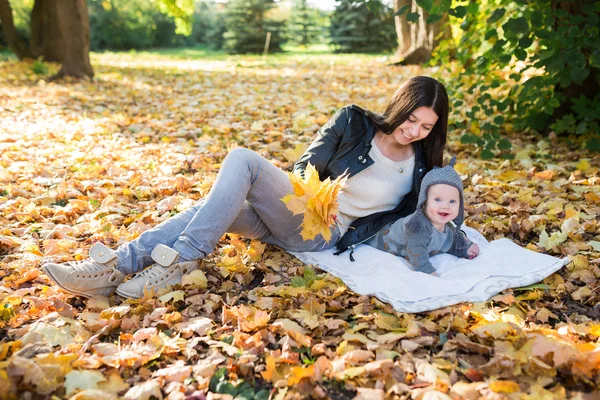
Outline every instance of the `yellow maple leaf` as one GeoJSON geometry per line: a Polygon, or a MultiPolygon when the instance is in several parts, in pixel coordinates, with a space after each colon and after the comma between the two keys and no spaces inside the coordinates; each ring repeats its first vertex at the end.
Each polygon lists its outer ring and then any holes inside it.
{"type": "Polygon", "coordinates": [[[182,286],[191,286],[202,290],[207,288],[207,279],[204,273],[200,270],[195,270],[188,274],[182,276],[182,286]]]}
{"type": "Polygon", "coordinates": [[[489,387],[491,391],[498,393],[514,393],[520,391],[520,387],[516,382],[508,380],[503,381],[499,380],[499,381],[490,382],[489,387]]]}
{"type": "Polygon", "coordinates": [[[330,227],[334,224],[336,219],[335,215],[338,209],[337,198],[347,179],[345,174],[340,176],[334,180],[328,178],[321,182],[319,178],[318,172],[314,166],[309,163],[306,168],[303,177],[299,174],[289,174],[290,179],[294,192],[282,198],[287,208],[295,215],[304,214],[302,225],[301,235],[304,241],[312,240],[319,234],[327,241],[331,240],[331,234],[330,227]]]}
{"type": "Polygon", "coordinates": [[[222,257],[217,266],[221,267],[221,273],[225,278],[231,274],[240,273],[247,273],[251,267],[246,264],[243,257],[241,253],[232,245],[227,245],[229,246],[224,246],[221,250],[222,257]]]}
{"type": "Polygon", "coordinates": [[[251,262],[258,262],[261,258],[263,254],[266,247],[266,244],[264,244],[258,240],[252,240],[248,248],[247,253],[251,262]]]}

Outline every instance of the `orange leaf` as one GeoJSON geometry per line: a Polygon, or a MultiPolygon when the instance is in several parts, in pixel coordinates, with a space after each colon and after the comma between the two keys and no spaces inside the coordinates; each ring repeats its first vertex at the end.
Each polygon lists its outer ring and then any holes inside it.
{"type": "Polygon", "coordinates": [[[269,314],[264,311],[245,305],[240,305],[240,306],[229,308],[223,306],[223,323],[233,322],[238,324],[238,329],[244,332],[250,332],[266,326],[270,318],[269,314]]]}
{"type": "Polygon", "coordinates": [[[554,178],[555,172],[556,171],[550,170],[546,170],[544,171],[538,172],[534,174],[534,177],[538,179],[545,180],[551,180],[554,178]]]}
{"type": "Polygon", "coordinates": [[[597,194],[593,192],[590,192],[584,195],[584,196],[587,202],[591,204],[598,205],[600,204],[600,196],[597,194]]]}
{"type": "Polygon", "coordinates": [[[288,386],[294,385],[299,383],[302,379],[307,378],[314,378],[314,372],[315,366],[313,364],[305,368],[298,366],[291,368],[290,375],[287,382],[288,386]]]}
{"type": "Polygon", "coordinates": [[[15,286],[18,286],[26,282],[33,280],[37,278],[39,274],[39,270],[35,269],[31,269],[27,271],[26,271],[21,278],[15,280],[14,282],[15,286]]]}
{"type": "Polygon", "coordinates": [[[271,356],[266,356],[265,358],[265,362],[266,370],[261,372],[261,376],[267,381],[273,382],[277,380],[280,377],[276,369],[276,367],[275,358],[271,356]]]}

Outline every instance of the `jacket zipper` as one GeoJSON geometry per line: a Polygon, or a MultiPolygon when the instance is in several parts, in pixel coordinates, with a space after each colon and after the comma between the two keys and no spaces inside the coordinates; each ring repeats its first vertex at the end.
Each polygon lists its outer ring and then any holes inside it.
{"type": "MultiPolygon", "coordinates": [[[[367,238],[362,241],[349,246],[349,247],[351,250],[349,256],[351,262],[354,262],[355,260],[353,256],[354,251],[357,245],[359,245],[369,240],[375,236],[376,236],[378,232],[376,232],[376,233],[367,238]]],[[[341,254],[340,252],[339,254],[341,254]]]]}

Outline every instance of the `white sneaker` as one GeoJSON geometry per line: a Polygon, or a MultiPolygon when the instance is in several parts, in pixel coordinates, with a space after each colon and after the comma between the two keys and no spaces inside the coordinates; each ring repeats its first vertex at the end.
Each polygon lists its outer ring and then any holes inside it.
{"type": "Polygon", "coordinates": [[[96,243],[89,250],[90,259],[63,263],[48,263],[42,266],[42,269],[60,288],[69,293],[89,298],[96,295],[108,296],[115,292],[117,286],[123,282],[125,275],[116,269],[114,267],[117,261],[116,255],[112,250],[102,243],[96,243]]]}
{"type": "Polygon", "coordinates": [[[170,285],[180,284],[182,280],[182,276],[198,268],[199,263],[197,260],[177,263],[179,253],[165,245],[159,244],[154,249],[151,254],[152,258],[156,263],[136,275],[128,281],[120,284],[116,291],[118,295],[128,298],[141,298],[144,294],[144,290],[151,290],[156,291],[170,285]]]}

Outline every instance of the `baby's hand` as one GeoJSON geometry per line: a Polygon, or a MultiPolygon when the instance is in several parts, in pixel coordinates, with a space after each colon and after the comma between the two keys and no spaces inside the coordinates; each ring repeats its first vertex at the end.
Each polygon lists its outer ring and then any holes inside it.
{"type": "Polygon", "coordinates": [[[478,256],[480,251],[478,245],[473,243],[468,249],[467,252],[468,259],[472,259],[478,256]]]}

